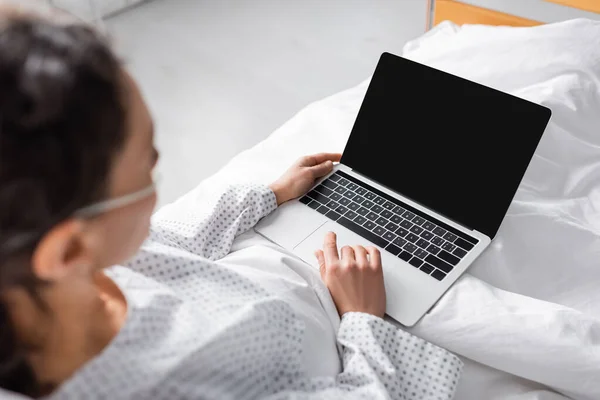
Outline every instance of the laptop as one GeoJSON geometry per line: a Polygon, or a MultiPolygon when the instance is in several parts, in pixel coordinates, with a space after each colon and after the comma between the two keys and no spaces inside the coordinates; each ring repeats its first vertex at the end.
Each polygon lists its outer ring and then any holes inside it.
{"type": "Polygon", "coordinates": [[[418,322],[488,246],[494,238],[551,117],[551,109],[392,54],[384,53],[379,60],[339,163],[329,175],[320,180],[308,194],[297,200],[286,203],[258,223],[256,230],[265,237],[291,251],[316,268],[318,264],[313,251],[322,248],[325,234],[330,231],[336,232],[339,248],[345,245],[375,245],[381,250],[387,301],[387,314],[405,326],[412,326],[418,322]]]}

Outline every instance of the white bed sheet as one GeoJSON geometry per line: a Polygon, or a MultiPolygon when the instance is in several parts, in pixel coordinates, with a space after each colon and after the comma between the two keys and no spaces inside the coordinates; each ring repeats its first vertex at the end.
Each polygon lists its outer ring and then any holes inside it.
{"type": "MultiPolygon", "coordinates": [[[[404,56],[549,106],[553,111],[553,117],[494,242],[472,267],[412,331],[416,334],[461,355],[466,364],[457,399],[561,399],[567,396],[578,399],[600,399],[600,133],[600,23],[587,20],[575,20],[533,28],[506,28],[474,26],[458,27],[448,22],[405,46],[404,56]]],[[[307,106],[264,141],[237,156],[222,169],[179,200],[163,209],[196,207],[207,197],[229,184],[242,181],[271,182],[300,155],[324,151],[342,151],[368,84],[368,80],[353,88],[307,106]]]]}

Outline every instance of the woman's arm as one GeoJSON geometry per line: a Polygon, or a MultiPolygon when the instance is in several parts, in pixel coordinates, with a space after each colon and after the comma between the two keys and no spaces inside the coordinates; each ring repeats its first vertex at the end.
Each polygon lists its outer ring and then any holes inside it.
{"type": "Polygon", "coordinates": [[[420,399],[447,400],[453,398],[463,364],[456,356],[436,346],[397,328],[379,317],[359,312],[350,312],[343,315],[338,335],[338,342],[342,347],[343,371],[334,378],[300,382],[297,388],[272,395],[268,400],[299,399],[321,399],[326,400],[349,399],[402,399],[407,400],[420,399]]]}
{"type": "Polygon", "coordinates": [[[280,178],[268,187],[259,185],[240,185],[231,187],[218,197],[214,203],[207,205],[199,205],[193,208],[188,207],[184,210],[179,210],[176,205],[171,206],[171,212],[159,213],[153,220],[151,240],[163,244],[190,252],[212,260],[220,259],[228,253],[236,236],[250,229],[262,218],[274,210],[278,205],[304,194],[314,185],[315,180],[332,171],[334,161],[338,161],[342,155],[323,153],[301,158],[280,178]]]}
{"type": "Polygon", "coordinates": [[[228,253],[236,236],[253,227],[260,219],[274,210],[277,206],[276,195],[269,187],[258,185],[238,185],[230,187],[213,202],[184,212],[168,213],[159,216],[153,220],[150,240],[178,248],[212,260],[220,259],[228,253]]]}
{"type": "Polygon", "coordinates": [[[380,253],[375,247],[345,246],[338,252],[335,233],[328,233],[324,239],[323,250],[318,250],[315,254],[319,262],[321,277],[327,286],[342,319],[338,333],[338,342],[342,349],[343,372],[333,379],[321,380],[275,395],[272,399],[356,399],[360,398],[377,399],[452,399],[463,363],[449,352],[399,329],[384,320],[386,299],[380,253]]]}

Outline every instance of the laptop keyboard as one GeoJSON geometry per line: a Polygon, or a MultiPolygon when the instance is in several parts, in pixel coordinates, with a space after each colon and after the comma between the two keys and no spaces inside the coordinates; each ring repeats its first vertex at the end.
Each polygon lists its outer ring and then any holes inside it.
{"type": "Polygon", "coordinates": [[[341,171],[337,171],[299,200],[304,204],[310,207],[375,244],[434,278],[441,281],[479,241],[449,226],[374,188],[341,171]]]}

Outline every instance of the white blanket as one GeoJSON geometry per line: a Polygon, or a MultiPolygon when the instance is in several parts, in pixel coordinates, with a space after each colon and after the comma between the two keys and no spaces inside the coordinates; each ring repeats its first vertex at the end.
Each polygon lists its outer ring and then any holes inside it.
{"type": "MultiPolygon", "coordinates": [[[[532,28],[497,28],[477,26],[456,27],[448,22],[405,46],[405,56],[548,106],[553,110],[553,117],[494,242],[466,274],[412,331],[416,334],[461,355],[466,364],[466,372],[459,389],[458,399],[559,399],[568,396],[578,399],[600,399],[600,212],[600,100],[600,23],[585,19],[532,28]]],[[[368,84],[367,80],[356,87],[309,105],[264,141],[234,158],[227,166],[169,207],[192,207],[227,184],[244,181],[271,182],[298,156],[321,151],[342,151],[368,84]]]]}

